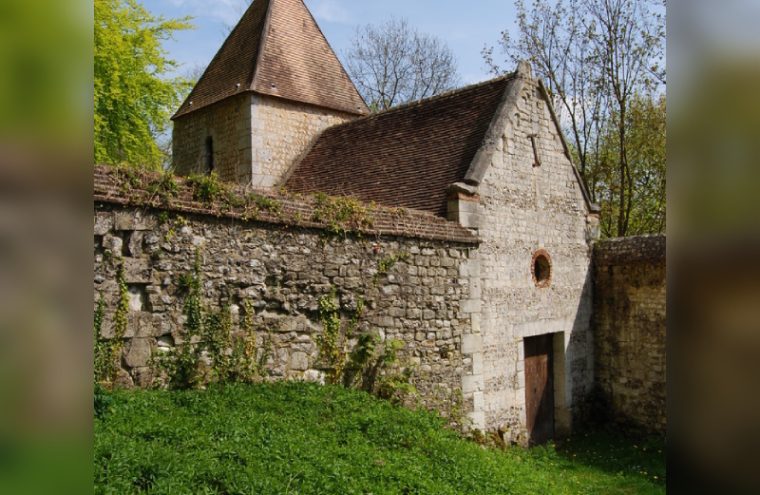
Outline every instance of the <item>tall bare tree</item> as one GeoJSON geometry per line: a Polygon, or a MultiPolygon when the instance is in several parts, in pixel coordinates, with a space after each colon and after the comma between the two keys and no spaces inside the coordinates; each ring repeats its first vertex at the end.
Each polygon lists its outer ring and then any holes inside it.
{"type": "Polygon", "coordinates": [[[448,46],[438,38],[421,33],[410,27],[406,20],[393,18],[380,25],[368,25],[357,29],[351,45],[345,56],[347,69],[358,89],[370,107],[376,111],[384,110],[403,103],[432,96],[453,88],[459,83],[459,78],[455,58],[448,46]]]}
{"type": "MultiPolygon", "coordinates": [[[[593,155],[588,154],[596,144],[596,139],[604,125],[606,105],[603,76],[593,54],[592,39],[593,31],[584,23],[578,0],[558,1],[554,4],[539,0],[533,2],[529,9],[522,0],[516,0],[518,34],[513,38],[508,31],[502,31],[498,45],[514,67],[520,59],[530,60],[538,76],[546,82],[547,88],[566,127],[566,134],[571,137],[581,172],[585,176],[593,155]]],[[[493,74],[500,74],[506,71],[494,61],[494,47],[485,47],[482,53],[486,63],[493,74]]]]}
{"type": "MultiPolygon", "coordinates": [[[[504,30],[497,44],[513,66],[517,60],[526,59],[531,61],[538,76],[544,80],[558,110],[565,134],[569,136],[581,172],[588,185],[593,199],[607,203],[614,197],[615,228],[607,234],[623,236],[628,233],[635,197],[634,188],[638,187],[629,157],[627,127],[633,124],[627,113],[632,99],[644,95],[656,97],[656,88],[665,85],[665,73],[662,66],[665,25],[662,10],[665,0],[533,0],[529,8],[522,0],[516,0],[517,17],[517,31],[514,37],[504,30]],[[615,165],[618,171],[612,183],[610,173],[610,125],[617,130],[615,165]]],[[[485,47],[482,53],[487,66],[495,73],[504,72],[494,59],[494,47],[485,47]]],[[[610,215],[612,210],[608,209],[602,215],[610,215]]]]}
{"type": "Polygon", "coordinates": [[[661,58],[665,34],[664,19],[662,15],[651,10],[651,5],[665,3],[648,0],[583,0],[584,10],[588,18],[587,22],[593,31],[592,43],[594,58],[602,69],[605,84],[610,97],[614,125],[617,131],[618,199],[617,235],[623,236],[628,233],[633,206],[635,182],[629,159],[628,138],[628,114],[632,100],[639,91],[650,89],[656,81],[665,83],[665,71],[658,63],[661,58]]]}

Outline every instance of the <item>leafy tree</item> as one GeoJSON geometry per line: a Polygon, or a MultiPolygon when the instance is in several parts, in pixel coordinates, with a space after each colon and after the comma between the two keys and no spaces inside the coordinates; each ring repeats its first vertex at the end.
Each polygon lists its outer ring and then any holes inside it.
{"type": "Polygon", "coordinates": [[[95,0],[94,7],[95,18],[94,35],[95,44],[94,61],[94,115],[95,161],[99,163],[127,163],[155,169],[159,169],[167,157],[157,142],[157,137],[166,131],[171,113],[179,103],[183,92],[189,88],[184,79],[166,77],[177,64],[168,58],[161,44],[178,30],[189,29],[188,18],[169,20],[152,15],[135,0],[95,0]]]}
{"type": "MultiPolygon", "coordinates": [[[[552,96],[582,174],[588,183],[592,199],[608,206],[614,201],[615,207],[602,209],[602,223],[612,227],[604,233],[611,236],[625,236],[638,230],[632,217],[643,206],[634,203],[646,195],[640,188],[652,183],[637,183],[633,168],[645,163],[659,163],[657,158],[642,160],[639,150],[633,150],[629,130],[643,115],[629,116],[633,105],[643,105],[641,98],[650,98],[648,105],[658,106],[656,94],[665,84],[665,72],[661,64],[664,57],[665,21],[662,8],[664,0],[533,0],[529,8],[523,0],[516,0],[518,30],[514,37],[506,30],[498,43],[511,62],[523,59],[531,60],[538,76],[545,81],[552,96]],[[617,132],[614,147],[610,136],[611,125],[617,132]],[[608,154],[613,147],[617,154],[614,158],[608,154]],[[610,176],[610,168],[614,162],[615,174],[610,176]],[[609,216],[615,214],[615,220],[611,224],[609,216]]],[[[482,53],[486,63],[495,74],[504,72],[494,60],[494,47],[485,47],[482,53]]],[[[656,190],[663,196],[649,206],[665,202],[664,190],[656,190]]],[[[657,211],[651,211],[644,216],[658,216],[657,211]]],[[[655,222],[649,226],[654,229],[661,222],[655,222]]]]}
{"type": "Polygon", "coordinates": [[[447,45],[439,39],[419,32],[409,26],[405,19],[392,19],[380,25],[368,25],[357,30],[351,46],[346,55],[346,64],[349,74],[367,103],[375,111],[384,110],[403,103],[429,97],[451,89],[458,85],[459,79],[455,58],[447,45]]]}
{"type": "Polygon", "coordinates": [[[627,159],[630,180],[619,181],[617,166],[620,154],[620,136],[617,123],[619,116],[614,114],[601,138],[597,156],[598,164],[587,177],[596,192],[603,211],[600,225],[603,236],[610,237],[617,235],[617,220],[620,216],[619,187],[625,187],[625,197],[630,199],[626,203],[627,235],[665,232],[666,221],[666,101],[664,96],[656,97],[646,94],[635,94],[630,101],[624,124],[626,129],[627,159]]]}

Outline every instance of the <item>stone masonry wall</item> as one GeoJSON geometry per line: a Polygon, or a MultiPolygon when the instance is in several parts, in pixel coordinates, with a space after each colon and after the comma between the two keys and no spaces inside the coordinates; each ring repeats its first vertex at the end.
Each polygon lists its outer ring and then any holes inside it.
{"type": "Polygon", "coordinates": [[[602,400],[600,404],[615,422],[647,431],[665,434],[666,424],[666,290],[665,236],[643,236],[603,241],[595,245],[594,298],[595,357],[596,382],[602,400]]]}
{"type": "Polygon", "coordinates": [[[252,144],[251,139],[250,94],[240,94],[186,115],[174,120],[172,143],[173,166],[177,174],[185,175],[206,173],[206,140],[210,136],[213,141],[214,169],[222,180],[244,184],[249,183],[251,179],[252,144]]]}
{"type": "Polygon", "coordinates": [[[559,436],[568,432],[584,398],[589,394],[593,383],[593,338],[590,330],[591,306],[591,240],[595,235],[597,217],[590,212],[549,110],[536,81],[524,76],[516,85],[499,118],[502,123],[492,148],[488,168],[478,189],[479,203],[472,214],[468,214],[465,224],[476,229],[482,241],[477,256],[470,260],[471,271],[479,273],[480,285],[476,290],[482,301],[474,331],[481,334],[480,379],[471,384],[484,413],[483,424],[486,429],[500,428],[509,440],[524,442],[526,437],[524,338],[553,333],[555,431],[559,436]],[[544,287],[536,283],[532,272],[534,255],[544,249],[551,261],[551,279],[544,287]],[[536,144],[539,165],[534,154],[533,139],[536,144]]]}
{"type": "Polygon", "coordinates": [[[204,303],[211,308],[229,307],[234,321],[238,319],[247,300],[255,310],[254,325],[261,330],[257,344],[263,345],[264,329],[272,330],[272,353],[266,365],[270,379],[320,380],[316,336],[323,332],[318,313],[318,300],[335,289],[344,310],[351,310],[361,298],[367,307],[358,329],[376,331],[382,339],[402,339],[401,361],[414,367],[414,381],[424,404],[444,410],[456,402],[467,412],[474,406],[470,400],[461,405],[462,376],[472,373],[472,360],[462,352],[462,337],[471,333],[470,320],[464,316],[463,302],[470,299],[470,279],[460,276],[460,265],[469,258],[477,241],[463,228],[426,214],[380,208],[372,213],[375,222],[354,233],[332,233],[304,214],[316,208],[305,199],[269,197],[282,206],[276,212],[260,210],[255,213],[238,206],[221,209],[191,200],[187,184],[180,180],[178,194],[172,199],[157,199],[154,186],[161,177],[131,178],[127,189],[118,172],[102,167],[96,169],[94,228],[95,300],[102,296],[107,306],[102,332],[104,338],[113,337],[113,316],[119,297],[116,268],[123,263],[130,300],[129,327],[125,336],[119,381],[125,386],[149,386],[152,381],[151,358],[183,341],[183,298],[179,279],[192,271],[196,251],[200,253],[204,303]],[[386,260],[399,255],[405,256],[389,267],[386,260]]]}
{"type": "Polygon", "coordinates": [[[279,184],[283,176],[303,155],[322,131],[328,127],[348,121],[355,117],[345,113],[267,96],[244,93],[183,116],[174,121],[173,140],[173,163],[176,173],[183,175],[206,172],[206,138],[211,137],[213,141],[215,170],[222,180],[240,184],[251,184],[258,187],[271,187],[279,184]]]}
{"type": "Polygon", "coordinates": [[[252,182],[254,186],[271,187],[281,183],[281,179],[291,167],[298,163],[322,131],[328,127],[349,121],[355,116],[306,104],[253,94],[251,112],[252,146],[253,150],[252,157],[253,163],[252,182]]]}

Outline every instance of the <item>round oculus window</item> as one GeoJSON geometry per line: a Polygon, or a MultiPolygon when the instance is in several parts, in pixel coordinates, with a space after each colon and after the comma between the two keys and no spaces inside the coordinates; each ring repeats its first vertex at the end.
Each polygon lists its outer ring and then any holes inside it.
{"type": "Polygon", "coordinates": [[[537,287],[549,287],[551,282],[552,270],[552,265],[550,256],[545,250],[541,249],[534,253],[532,260],[532,271],[533,279],[537,287]]]}

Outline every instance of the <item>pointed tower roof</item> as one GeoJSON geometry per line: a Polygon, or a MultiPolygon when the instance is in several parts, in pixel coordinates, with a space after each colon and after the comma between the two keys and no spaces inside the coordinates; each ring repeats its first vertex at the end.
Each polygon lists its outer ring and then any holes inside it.
{"type": "Polygon", "coordinates": [[[229,35],[189,95],[172,118],[176,118],[240,93],[252,92],[315,105],[357,115],[369,114],[368,109],[310,12],[301,0],[255,0],[229,35]]]}

